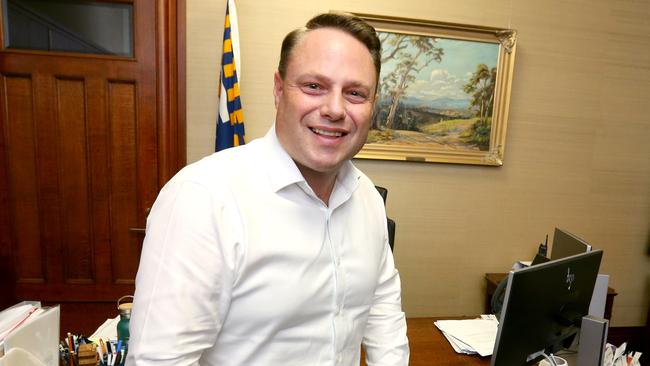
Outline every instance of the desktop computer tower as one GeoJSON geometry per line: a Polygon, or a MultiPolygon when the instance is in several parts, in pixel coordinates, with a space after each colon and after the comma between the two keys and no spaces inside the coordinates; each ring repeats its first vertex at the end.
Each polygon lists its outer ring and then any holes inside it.
{"type": "Polygon", "coordinates": [[[578,359],[577,366],[603,366],[604,351],[607,339],[608,329],[608,319],[599,318],[588,315],[582,318],[578,349],[578,359]]]}

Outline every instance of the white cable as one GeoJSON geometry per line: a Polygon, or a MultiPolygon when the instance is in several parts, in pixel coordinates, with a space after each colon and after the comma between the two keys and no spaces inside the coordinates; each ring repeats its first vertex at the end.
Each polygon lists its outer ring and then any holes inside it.
{"type": "Polygon", "coordinates": [[[542,356],[548,361],[551,366],[557,366],[557,365],[554,360],[552,353],[550,357],[544,353],[542,353],[542,356]]]}

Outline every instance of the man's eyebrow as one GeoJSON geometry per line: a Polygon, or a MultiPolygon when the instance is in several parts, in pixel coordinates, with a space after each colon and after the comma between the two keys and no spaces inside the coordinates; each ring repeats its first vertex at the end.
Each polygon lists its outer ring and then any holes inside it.
{"type": "Polygon", "coordinates": [[[331,79],[323,75],[316,72],[309,72],[298,76],[297,79],[300,82],[310,81],[310,80],[314,79],[320,82],[331,83],[333,83],[331,79]]]}
{"type": "MultiPolygon", "coordinates": [[[[317,72],[309,72],[301,75],[297,78],[298,82],[303,82],[310,81],[304,79],[315,79],[316,81],[323,82],[327,84],[332,84],[334,83],[332,79],[328,77],[317,72]]],[[[372,89],[372,86],[362,82],[363,81],[351,81],[344,83],[344,87],[349,88],[349,87],[356,88],[361,87],[359,88],[364,88],[369,90],[372,89]]]]}
{"type": "Polygon", "coordinates": [[[363,88],[369,90],[373,88],[369,85],[365,83],[358,81],[354,81],[348,84],[347,83],[348,87],[359,88],[363,88]]]}

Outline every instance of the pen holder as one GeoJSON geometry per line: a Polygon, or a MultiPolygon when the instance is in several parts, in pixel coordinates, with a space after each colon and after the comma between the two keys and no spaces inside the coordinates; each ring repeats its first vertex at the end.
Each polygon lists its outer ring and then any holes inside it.
{"type": "Polygon", "coordinates": [[[121,297],[117,302],[117,308],[119,312],[120,319],[117,325],[117,332],[118,340],[121,340],[127,343],[130,337],[129,325],[131,313],[133,296],[127,295],[121,297]],[[131,298],[131,302],[122,302],[122,300],[131,298]]]}
{"type": "Polygon", "coordinates": [[[80,366],[84,366],[89,365],[96,366],[98,361],[96,350],[96,346],[92,344],[83,344],[79,345],[78,352],[78,359],[77,364],[80,366]]]}

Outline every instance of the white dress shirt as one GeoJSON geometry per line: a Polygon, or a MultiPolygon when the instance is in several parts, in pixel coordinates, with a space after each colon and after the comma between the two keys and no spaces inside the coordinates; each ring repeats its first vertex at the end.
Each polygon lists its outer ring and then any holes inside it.
{"type": "Polygon", "coordinates": [[[328,207],[313,193],[293,161],[280,145],[272,127],[267,135],[244,146],[216,153],[184,168],[162,189],[150,213],[136,283],[136,289],[130,328],[131,337],[127,365],[279,365],[336,365],[359,366],[360,344],[364,344],[369,365],[408,365],[409,353],[404,314],[401,309],[400,281],[388,243],[384,205],[372,182],[348,161],[339,172],[328,207]]]}

